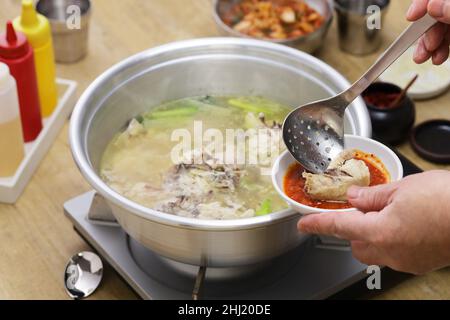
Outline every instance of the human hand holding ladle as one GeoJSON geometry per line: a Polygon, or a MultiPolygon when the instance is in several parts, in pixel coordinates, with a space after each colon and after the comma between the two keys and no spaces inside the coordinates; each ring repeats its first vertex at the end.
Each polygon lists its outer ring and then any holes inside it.
{"type": "Polygon", "coordinates": [[[347,90],[331,98],[311,103],[297,108],[288,115],[283,124],[283,139],[288,149],[295,159],[307,170],[314,173],[323,173],[335,157],[344,150],[344,117],[346,108],[359,96],[392,64],[412,45],[438,21],[426,14],[424,17],[411,24],[380,57],[364,75],[347,90]]]}

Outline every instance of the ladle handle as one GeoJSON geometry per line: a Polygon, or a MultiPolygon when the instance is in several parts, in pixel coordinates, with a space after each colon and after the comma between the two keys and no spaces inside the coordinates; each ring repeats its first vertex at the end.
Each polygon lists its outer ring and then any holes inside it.
{"type": "Polygon", "coordinates": [[[438,22],[427,14],[427,15],[417,21],[412,23],[394,42],[361,78],[353,84],[351,88],[341,94],[341,97],[350,103],[363,93],[369,86],[412,45],[426,32],[438,22]]]}

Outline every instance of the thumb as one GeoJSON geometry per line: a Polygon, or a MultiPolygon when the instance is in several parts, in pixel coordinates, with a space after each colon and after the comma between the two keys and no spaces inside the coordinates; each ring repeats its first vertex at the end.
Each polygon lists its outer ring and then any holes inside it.
{"type": "Polygon", "coordinates": [[[378,225],[379,216],[375,211],[367,214],[357,211],[352,212],[330,212],[308,215],[301,218],[298,224],[298,229],[302,232],[306,233],[326,235],[348,240],[357,240],[370,242],[374,236],[378,233],[378,225]]]}
{"type": "Polygon", "coordinates": [[[363,187],[352,186],[347,193],[348,200],[351,205],[364,212],[375,211],[380,211],[388,205],[391,201],[391,197],[398,188],[398,183],[390,183],[392,184],[377,185],[379,186],[361,188],[363,187]]]}

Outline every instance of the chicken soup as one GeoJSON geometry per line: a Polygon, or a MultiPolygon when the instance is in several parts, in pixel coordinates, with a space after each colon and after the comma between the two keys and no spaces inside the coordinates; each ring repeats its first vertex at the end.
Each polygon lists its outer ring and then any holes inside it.
{"type": "Polygon", "coordinates": [[[140,204],[158,211],[185,217],[204,219],[236,219],[260,216],[279,211],[288,206],[281,200],[271,184],[270,170],[274,161],[285,149],[282,139],[281,122],[290,111],[289,107],[261,97],[217,97],[207,96],[190,98],[169,102],[154,108],[130,121],[126,128],[112,139],[103,155],[100,170],[102,179],[115,191],[140,204]],[[182,136],[187,136],[193,139],[187,143],[187,150],[174,157],[182,136]],[[198,141],[198,126],[203,134],[203,141],[198,141]],[[206,138],[209,134],[216,134],[216,142],[206,138]],[[236,143],[238,137],[243,136],[244,145],[236,143]],[[232,161],[224,161],[230,156],[232,161]],[[217,147],[219,141],[224,145],[217,147]]]}

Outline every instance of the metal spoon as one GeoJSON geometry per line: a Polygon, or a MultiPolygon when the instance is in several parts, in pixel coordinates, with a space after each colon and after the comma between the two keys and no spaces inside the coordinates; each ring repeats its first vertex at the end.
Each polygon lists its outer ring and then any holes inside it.
{"type": "Polygon", "coordinates": [[[302,106],[296,109],[288,115],[283,124],[283,139],[288,149],[293,156],[305,169],[314,173],[323,173],[335,157],[344,150],[344,116],[346,108],[372,83],[414,43],[438,21],[427,15],[410,25],[383,54],[363,76],[347,90],[334,97],[302,106]]]}
{"type": "Polygon", "coordinates": [[[99,256],[91,252],[81,252],[71,258],[66,267],[64,279],[66,290],[70,297],[74,299],[84,299],[93,293],[98,287],[103,276],[103,265],[99,256]]]}

